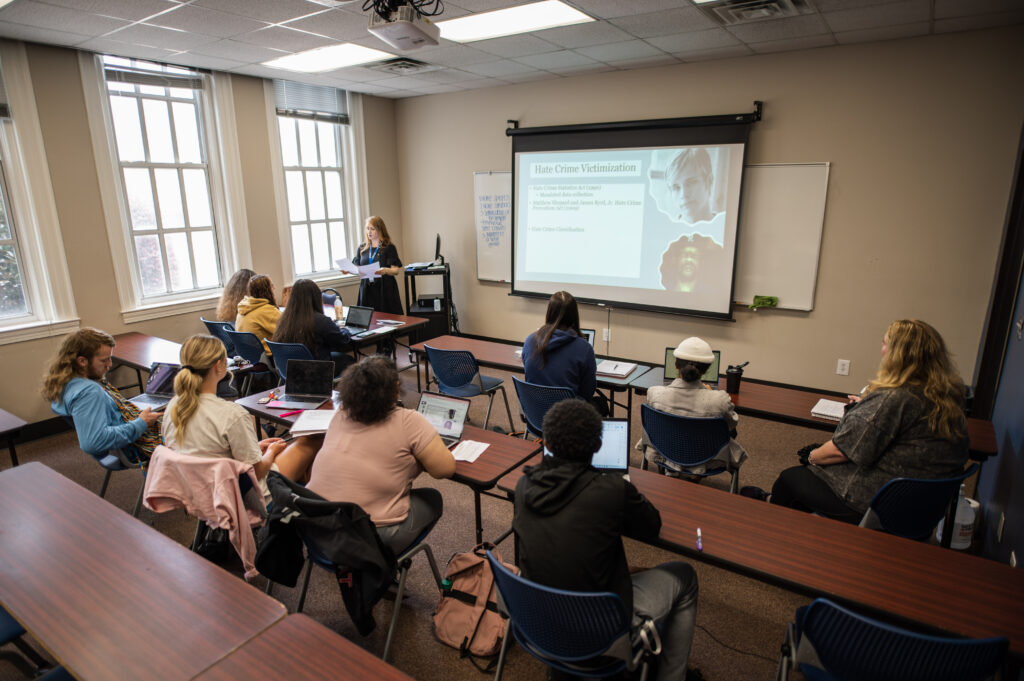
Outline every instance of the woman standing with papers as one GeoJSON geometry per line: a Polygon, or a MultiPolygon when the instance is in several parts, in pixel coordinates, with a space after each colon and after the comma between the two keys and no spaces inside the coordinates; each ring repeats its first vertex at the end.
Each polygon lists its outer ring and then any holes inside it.
{"type": "Polygon", "coordinates": [[[360,306],[371,307],[376,311],[402,315],[402,306],[396,279],[403,268],[396,248],[391,240],[384,222],[379,216],[371,216],[366,222],[363,243],[359,245],[353,263],[358,266],[377,264],[381,268],[377,270],[375,279],[363,279],[360,284],[358,302],[360,306]]]}
{"type": "MultiPolygon", "coordinates": [[[[932,326],[917,320],[898,320],[889,325],[883,340],[883,356],[877,375],[868,385],[859,401],[848,407],[831,440],[810,453],[807,465],[784,470],[773,486],[769,500],[775,504],[812,512],[853,523],[859,522],[877,490],[894,477],[935,479],[961,474],[968,455],[966,424],[962,409],[964,388],[941,337],[932,326]]],[[[757,488],[743,488],[741,494],[763,498],[770,496],[757,488]]]]}

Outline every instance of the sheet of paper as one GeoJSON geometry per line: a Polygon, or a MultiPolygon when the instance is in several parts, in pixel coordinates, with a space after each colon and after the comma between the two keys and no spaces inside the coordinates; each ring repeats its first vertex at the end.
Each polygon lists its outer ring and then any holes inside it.
{"type": "Polygon", "coordinates": [[[352,273],[358,272],[358,268],[350,259],[346,258],[341,258],[336,260],[336,264],[341,271],[354,272],[352,273]]]}
{"type": "Polygon", "coordinates": [[[489,444],[470,440],[463,440],[451,451],[456,461],[464,461],[470,463],[474,462],[489,446],[489,444]]]}
{"type": "Polygon", "coordinates": [[[372,263],[367,265],[358,266],[358,268],[360,279],[368,279],[371,281],[378,279],[376,273],[380,268],[379,263],[372,263]]]}
{"type": "Polygon", "coordinates": [[[322,433],[326,432],[330,423],[337,410],[319,409],[313,409],[311,410],[304,410],[298,417],[290,429],[293,434],[307,434],[322,433]]]}

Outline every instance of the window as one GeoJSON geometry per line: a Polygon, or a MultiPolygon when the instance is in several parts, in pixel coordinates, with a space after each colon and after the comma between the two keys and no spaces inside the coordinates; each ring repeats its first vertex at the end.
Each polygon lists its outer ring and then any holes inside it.
{"type": "Polygon", "coordinates": [[[352,180],[345,175],[349,168],[351,130],[347,93],[333,88],[276,80],[273,84],[277,127],[287,208],[288,244],[291,255],[290,269],[295,276],[314,277],[337,273],[336,259],[349,257],[355,238],[348,226],[354,223],[345,182],[352,180]]]}
{"type": "MultiPolygon", "coordinates": [[[[0,320],[9,321],[13,318],[31,316],[31,310],[25,288],[25,282],[21,271],[19,249],[13,223],[11,219],[5,179],[6,170],[4,157],[0,157],[0,320]]],[[[0,115],[7,117],[6,106],[0,115]]]]}
{"type": "Polygon", "coordinates": [[[143,300],[220,287],[222,278],[217,222],[211,201],[210,172],[205,134],[204,75],[189,69],[115,57],[102,58],[118,164],[118,178],[129,230],[127,244],[132,256],[131,263],[143,300]]]}

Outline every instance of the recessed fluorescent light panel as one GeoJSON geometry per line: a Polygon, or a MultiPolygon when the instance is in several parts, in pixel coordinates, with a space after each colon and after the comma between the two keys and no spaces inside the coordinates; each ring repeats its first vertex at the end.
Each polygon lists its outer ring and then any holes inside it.
{"type": "Polygon", "coordinates": [[[442,38],[458,42],[469,42],[594,21],[593,18],[557,0],[543,1],[494,11],[474,14],[454,19],[438,22],[442,38]]]}
{"type": "Polygon", "coordinates": [[[395,55],[382,51],[350,43],[342,43],[286,56],[263,62],[264,66],[285,70],[308,73],[313,73],[329,71],[351,66],[393,58],[395,55]]]}

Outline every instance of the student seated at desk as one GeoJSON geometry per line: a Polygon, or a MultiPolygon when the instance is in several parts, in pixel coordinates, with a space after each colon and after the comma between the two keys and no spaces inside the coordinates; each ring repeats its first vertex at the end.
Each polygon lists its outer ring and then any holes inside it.
{"type": "MultiPolygon", "coordinates": [[[[650,406],[660,411],[684,416],[725,419],[734,438],[738,418],[729,394],[721,390],[711,390],[700,379],[714,361],[713,351],[707,342],[697,337],[691,337],[682,341],[673,352],[675,363],[679,376],[668,386],[655,386],[648,389],[647,401],[650,406]]],[[[723,449],[716,460],[699,468],[706,469],[717,463],[717,467],[738,468],[747,458],[746,452],[735,440],[730,438],[729,446],[723,449]]],[[[652,447],[645,432],[636,446],[637,450],[644,451],[646,460],[652,464],[665,466],[677,475],[685,471],[663,457],[652,447]]],[[[694,470],[690,472],[703,474],[706,470],[694,470]]]]}
{"type": "Polygon", "coordinates": [[[338,386],[342,405],[330,424],[322,447],[313,462],[308,488],[328,500],[357,503],[370,517],[382,541],[398,555],[443,515],[443,500],[441,494],[433,488],[412,488],[412,483],[424,470],[435,478],[448,478],[454,474],[456,461],[428,420],[416,411],[397,406],[400,390],[398,372],[392,360],[381,355],[363,359],[345,371],[338,386]]]}
{"type": "Polygon", "coordinates": [[[848,407],[831,440],[811,452],[806,466],[797,466],[783,471],[775,482],[770,495],[755,487],[744,488],[740,493],[757,498],[768,498],[772,503],[811,512],[852,523],[859,523],[876,491],[894,477],[945,478],[960,474],[968,457],[966,422],[962,409],[964,389],[941,336],[932,326],[917,320],[897,320],[890,325],[883,338],[881,363],[877,375],[869,384],[860,400],[848,407]]]}
{"type": "Polygon", "coordinates": [[[174,385],[175,396],[167,406],[167,417],[163,419],[163,436],[167,446],[179,453],[195,456],[229,457],[252,465],[265,497],[270,500],[265,478],[268,471],[274,469],[293,479],[303,479],[310,459],[320,445],[320,437],[300,437],[289,446],[278,437],[257,441],[251,416],[242,406],[219,398],[216,394],[217,383],[228,373],[226,353],[223,343],[215,337],[201,334],[192,336],[185,341],[180,352],[181,369],[175,378],[174,385]]]}
{"type": "Polygon", "coordinates": [[[525,578],[546,586],[575,591],[616,593],[633,616],[651,618],[659,630],[664,651],[658,660],[656,680],[684,680],[694,628],[698,593],[697,575],[689,564],[673,561],[631,575],[623,548],[622,535],[648,542],[658,538],[662,522],[658,511],[623,475],[599,472],[590,465],[593,454],[601,448],[602,418],[591,405],[580,400],[564,400],[552,406],[543,419],[545,444],[552,454],[535,466],[527,466],[516,487],[513,527],[519,541],[519,565],[525,578]]]}
{"type": "Polygon", "coordinates": [[[84,327],[65,337],[44,378],[42,395],[51,402],[51,409],[59,415],[72,418],[81,449],[94,457],[102,457],[112,448],[124,449],[129,458],[144,462],[148,460],[156,446],[161,444],[159,421],[160,414],[149,408],[141,410],[122,396],[118,390],[106,381],[105,375],[112,365],[112,352],[115,342],[112,336],[98,329],[84,327]]]}
{"type": "Polygon", "coordinates": [[[294,282],[288,300],[287,306],[278,323],[276,332],[270,340],[275,342],[298,343],[305,345],[317,360],[334,361],[336,376],[355,361],[344,352],[350,349],[350,332],[346,329],[339,328],[338,324],[323,313],[322,293],[316,283],[307,279],[299,279],[294,282]]]}
{"type": "Polygon", "coordinates": [[[216,310],[215,317],[216,321],[229,322],[234,324],[238,315],[238,304],[246,295],[249,280],[256,274],[251,269],[243,268],[234,273],[223,289],[216,310]]]}
{"type": "Polygon", "coordinates": [[[608,409],[604,398],[596,393],[596,361],[593,347],[581,336],[578,307],[574,297],[566,291],[559,291],[552,295],[547,308],[544,325],[529,335],[524,343],[522,354],[526,382],[542,385],[570,388],[580,397],[591,402],[601,415],[607,415],[608,409]]]}
{"type": "Polygon", "coordinates": [[[235,330],[239,332],[253,333],[261,342],[268,357],[273,355],[264,340],[272,338],[276,330],[281,314],[276,302],[273,283],[268,276],[260,274],[252,276],[247,287],[247,295],[237,304],[237,316],[234,323],[235,330]]]}

